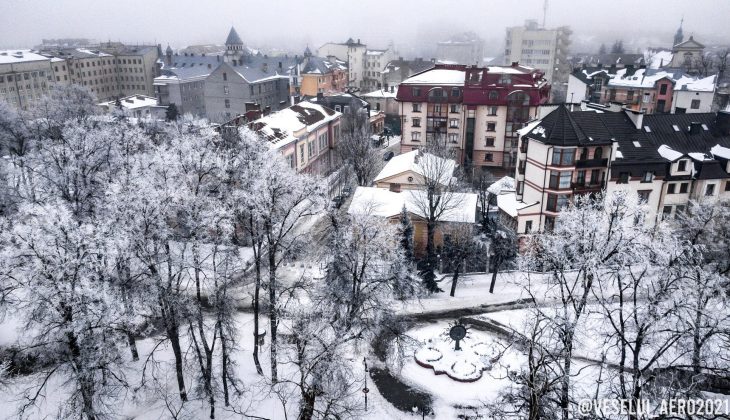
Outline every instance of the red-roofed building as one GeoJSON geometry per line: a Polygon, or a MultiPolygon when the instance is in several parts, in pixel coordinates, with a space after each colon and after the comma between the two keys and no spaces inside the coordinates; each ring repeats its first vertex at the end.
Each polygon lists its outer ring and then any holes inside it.
{"type": "Polygon", "coordinates": [[[411,76],[399,85],[396,99],[399,103],[403,131],[400,152],[407,152],[421,147],[428,142],[437,140],[445,142],[456,150],[456,160],[466,168],[474,170],[486,168],[497,174],[512,173],[515,167],[518,140],[517,131],[529,120],[536,117],[539,105],[547,103],[550,96],[550,87],[542,71],[514,63],[510,66],[498,66],[482,67],[459,65],[437,65],[433,68],[411,76]]]}

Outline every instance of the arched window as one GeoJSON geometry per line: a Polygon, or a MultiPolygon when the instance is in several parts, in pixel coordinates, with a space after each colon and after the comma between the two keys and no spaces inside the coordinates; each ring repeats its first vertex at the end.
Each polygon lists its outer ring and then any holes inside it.
{"type": "Polygon", "coordinates": [[[584,147],[581,152],[580,156],[580,160],[586,160],[588,157],[588,149],[585,147],[584,147]]]}
{"type": "Polygon", "coordinates": [[[601,159],[602,157],[602,149],[601,147],[597,147],[595,150],[594,155],[594,159],[601,159]]]}

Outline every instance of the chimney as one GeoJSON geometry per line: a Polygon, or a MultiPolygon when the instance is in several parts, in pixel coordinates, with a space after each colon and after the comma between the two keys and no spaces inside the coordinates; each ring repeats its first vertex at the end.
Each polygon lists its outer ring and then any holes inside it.
{"type": "Polygon", "coordinates": [[[358,44],[362,43],[360,42],[360,38],[358,38],[357,41],[358,44]]]}
{"type": "Polygon", "coordinates": [[[281,69],[282,69],[282,63],[280,60],[278,63],[278,68],[281,69]]]}
{"type": "Polygon", "coordinates": [[[688,131],[690,135],[693,135],[700,134],[702,130],[700,122],[691,122],[688,131]]]}
{"type": "Polygon", "coordinates": [[[262,65],[262,70],[263,72],[267,72],[268,70],[268,63],[266,62],[265,61],[262,65]]]}
{"type": "Polygon", "coordinates": [[[218,62],[220,62],[220,55],[216,55],[217,61],[218,62]]]}
{"type": "Polygon", "coordinates": [[[611,74],[615,74],[616,72],[616,64],[611,64],[609,72],[611,74]]]}
{"type": "Polygon", "coordinates": [[[719,130],[722,135],[729,136],[730,134],[730,111],[718,111],[716,115],[715,124],[716,128],[719,130]]]}
{"type": "Polygon", "coordinates": [[[316,98],[317,98],[317,102],[321,104],[323,102],[324,98],[324,96],[322,92],[318,92],[316,98]]]}
{"type": "Polygon", "coordinates": [[[520,64],[517,62],[512,62],[511,65],[511,67],[516,67],[520,64]]]}

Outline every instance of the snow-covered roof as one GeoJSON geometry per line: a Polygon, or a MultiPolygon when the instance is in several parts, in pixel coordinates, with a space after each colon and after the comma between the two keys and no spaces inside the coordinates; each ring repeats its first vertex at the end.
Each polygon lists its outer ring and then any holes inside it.
{"type": "Polygon", "coordinates": [[[377,98],[395,98],[396,96],[396,92],[391,92],[387,90],[381,89],[361,95],[362,97],[377,98]]]}
{"type": "Polygon", "coordinates": [[[515,181],[513,177],[505,176],[492,184],[487,190],[490,193],[494,195],[499,195],[508,190],[514,192],[515,188],[515,181]]]}
{"type": "Polygon", "coordinates": [[[264,135],[270,142],[271,148],[279,148],[297,140],[296,132],[306,129],[307,133],[317,129],[324,124],[339,118],[342,114],[323,106],[304,101],[297,104],[256,120],[252,123],[255,131],[260,134],[264,135]]]}
{"type": "Polygon", "coordinates": [[[506,213],[511,217],[514,218],[518,216],[518,211],[523,209],[534,205],[539,202],[526,203],[522,201],[518,201],[515,192],[511,192],[509,193],[501,194],[497,196],[497,202],[498,208],[506,213]]]}
{"type": "MultiPolygon", "coordinates": [[[[140,108],[153,106],[157,106],[158,104],[157,98],[147,96],[143,95],[132,95],[120,99],[120,102],[123,108],[128,109],[136,109],[140,108]]],[[[109,101],[98,104],[103,107],[111,108],[116,106],[116,101],[109,101]]]]}
{"type": "Polygon", "coordinates": [[[35,61],[50,61],[49,57],[47,57],[31,50],[27,49],[21,49],[17,50],[6,50],[0,51],[0,64],[6,64],[26,62],[35,61]]]}
{"type": "Polygon", "coordinates": [[[684,155],[682,153],[675,150],[668,146],[663,144],[658,149],[658,153],[664,158],[670,161],[674,161],[678,159],[684,155]]]}
{"type": "MultiPolygon", "coordinates": [[[[357,187],[353,195],[352,201],[348,209],[348,214],[366,214],[379,217],[392,217],[400,214],[404,205],[409,213],[422,217],[426,217],[418,203],[423,203],[426,192],[421,190],[409,190],[399,193],[384,189],[372,187],[357,187]]],[[[475,223],[476,219],[477,195],[472,193],[450,193],[454,204],[453,208],[448,208],[442,215],[439,221],[450,222],[475,223]]]]}
{"type": "Polygon", "coordinates": [[[676,80],[674,90],[680,90],[696,92],[714,92],[715,88],[715,81],[716,75],[712,75],[704,78],[699,79],[685,75],[682,76],[682,77],[676,80]]]}
{"type": "Polygon", "coordinates": [[[711,154],[718,157],[725,159],[730,159],[730,148],[727,148],[717,144],[710,149],[711,154]]]}
{"type": "Polygon", "coordinates": [[[669,66],[673,58],[673,53],[670,51],[660,51],[653,53],[647,51],[644,55],[645,55],[645,59],[649,64],[649,68],[654,69],[660,69],[658,68],[669,66]]]}
{"type": "Polygon", "coordinates": [[[629,69],[621,69],[616,71],[616,76],[609,80],[608,85],[611,86],[645,88],[653,88],[656,82],[663,78],[668,78],[673,79],[674,74],[672,73],[661,71],[651,74],[647,74],[646,69],[638,69],[631,75],[625,75],[629,69]]]}
{"type": "Polygon", "coordinates": [[[687,154],[694,160],[702,162],[703,161],[709,160],[713,160],[713,158],[708,156],[703,153],[697,152],[691,152],[687,154]]]}
{"type": "Polygon", "coordinates": [[[389,160],[385,166],[375,178],[374,182],[386,179],[402,173],[410,171],[422,176],[424,176],[424,166],[428,170],[430,167],[438,169],[442,176],[441,183],[447,185],[451,183],[456,166],[456,162],[451,159],[446,159],[426,153],[422,153],[418,150],[414,150],[409,152],[398,155],[389,160]]]}
{"type": "Polygon", "coordinates": [[[448,69],[435,68],[416,75],[415,75],[403,81],[402,84],[427,84],[450,85],[456,85],[460,86],[464,84],[465,78],[465,71],[448,69]]]}

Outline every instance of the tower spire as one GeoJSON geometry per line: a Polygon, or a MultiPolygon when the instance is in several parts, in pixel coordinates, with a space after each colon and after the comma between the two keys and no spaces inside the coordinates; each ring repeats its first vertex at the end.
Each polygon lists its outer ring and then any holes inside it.
{"type": "Polygon", "coordinates": [[[683,30],[683,15],[680,21],[680,25],[676,32],[674,36],[673,46],[682,43],[684,39],[683,30]]]}

